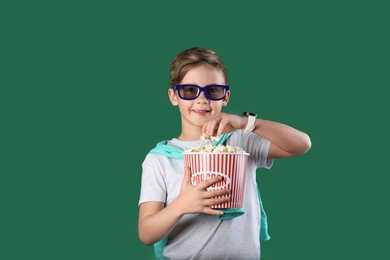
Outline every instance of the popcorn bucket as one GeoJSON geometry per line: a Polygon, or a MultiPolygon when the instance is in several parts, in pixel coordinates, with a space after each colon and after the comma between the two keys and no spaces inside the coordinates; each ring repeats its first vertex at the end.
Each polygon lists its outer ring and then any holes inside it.
{"type": "Polygon", "coordinates": [[[209,178],[218,176],[222,176],[223,180],[212,185],[207,188],[208,191],[213,190],[228,189],[231,191],[229,195],[224,195],[224,197],[230,196],[229,201],[221,204],[209,206],[212,208],[241,208],[243,204],[247,162],[249,154],[247,153],[232,153],[184,152],[184,164],[191,168],[191,184],[196,185],[209,178]]]}

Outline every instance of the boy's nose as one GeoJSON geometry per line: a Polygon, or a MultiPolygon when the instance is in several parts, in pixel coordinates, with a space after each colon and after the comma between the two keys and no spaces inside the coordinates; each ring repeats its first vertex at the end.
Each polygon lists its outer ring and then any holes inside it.
{"type": "Polygon", "coordinates": [[[197,103],[208,103],[209,101],[206,97],[203,91],[202,91],[196,100],[197,103]]]}

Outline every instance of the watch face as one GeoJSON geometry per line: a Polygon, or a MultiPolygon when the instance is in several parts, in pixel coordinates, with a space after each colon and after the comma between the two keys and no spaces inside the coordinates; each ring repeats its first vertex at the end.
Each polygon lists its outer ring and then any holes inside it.
{"type": "Polygon", "coordinates": [[[253,116],[257,117],[257,114],[249,112],[243,112],[243,115],[246,116],[253,116]]]}

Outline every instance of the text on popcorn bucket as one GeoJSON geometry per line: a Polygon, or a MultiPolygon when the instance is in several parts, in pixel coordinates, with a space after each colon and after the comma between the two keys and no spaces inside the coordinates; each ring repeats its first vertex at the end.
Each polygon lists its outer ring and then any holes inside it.
{"type": "Polygon", "coordinates": [[[199,172],[192,175],[192,184],[195,185],[199,184],[205,180],[211,178],[215,177],[220,176],[222,177],[222,181],[215,183],[208,187],[207,190],[215,190],[219,189],[228,188],[231,182],[230,178],[226,175],[221,173],[215,172],[199,172]]]}

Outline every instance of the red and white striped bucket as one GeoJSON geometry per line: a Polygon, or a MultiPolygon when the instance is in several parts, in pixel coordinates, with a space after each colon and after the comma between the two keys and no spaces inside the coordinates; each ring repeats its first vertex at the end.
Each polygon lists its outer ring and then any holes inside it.
{"type": "Polygon", "coordinates": [[[218,176],[222,176],[223,180],[208,187],[207,190],[212,190],[229,189],[231,194],[224,196],[229,196],[230,200],[226,203],[209,206],[212,208],[241,208],[243,204],[247,162],[249,154],[247,153],[218,153],[196,152],[184,152],[184,162],[186,166],[190,167],[192,172],[191,179],[192,184],[196,185],[209,178],[218,176]]]}

